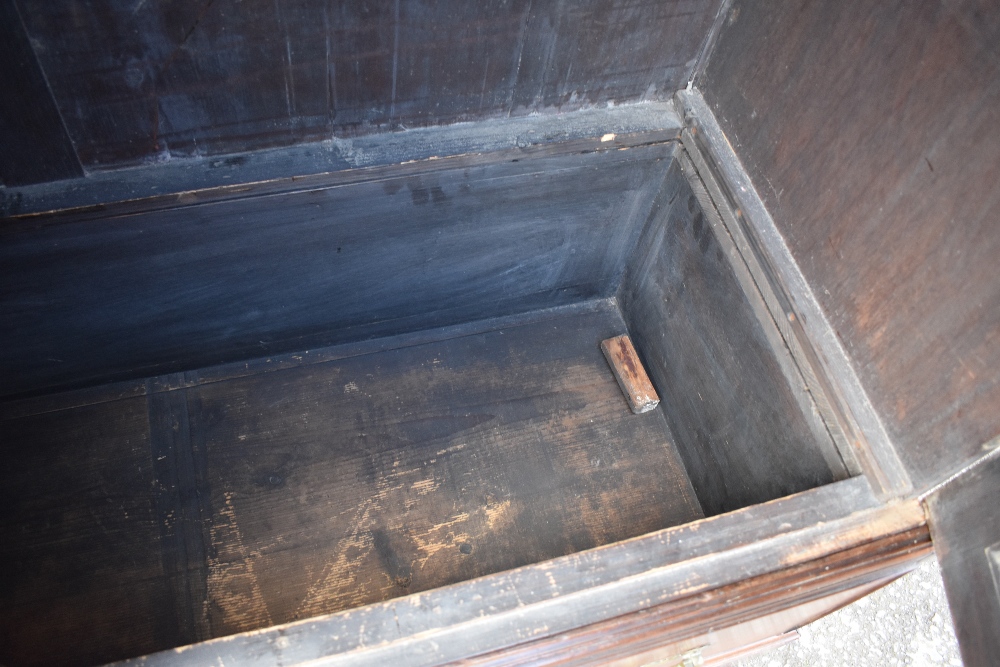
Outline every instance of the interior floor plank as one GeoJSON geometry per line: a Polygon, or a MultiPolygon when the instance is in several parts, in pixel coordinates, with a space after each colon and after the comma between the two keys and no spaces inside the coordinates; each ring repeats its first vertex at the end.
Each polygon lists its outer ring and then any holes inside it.
{"type": "Polygon", "coordinates": [[[269,374],[234,379],[187,389],[192,442],[204,467],[200,472],[211,505],[204,538],[210,554],[205,572],[210,635],[217,636],[349,608],[500,571],[632,537],[703,516],[660,413],[632,414],[601,352],[600,340],[625,330],[617,310],[594,312],[269,374]]]}
{"type": "Polygon", "coordinates": [[[360,606],[596,547],[701,518],[702,511],[660,410],[633,415],[600,349],[600,341],[626,331],[615,302],[601,301],[463,331],[442,331],[442,338],[338,358],[335,348],[323,352],[329,360],[275,370],[270,364],[248,363],[239,375],[205,371],[186,375],[205,379],[185,386],[166,377],[147,380],[146,395],[81,405],[68,395],[61,409],[55,396],[43,413],[5,417],[6,478],[19,480],[8,511],[1,513],[4,600],[15,604],[5,616],[3,663],[64,663],[57,645],[47,652],[28,627],[60,627],[67,641],[95,648],[73,664],[91,664],[360,606]],[[127,647],[109,639],[102,624],[109,613],[117,626],[131,628],[127,647]],[[80,545],[94,546],[94,567],[71,563],[80,545]],[[59,452],[59,465],[38,458],[59,452]]]}

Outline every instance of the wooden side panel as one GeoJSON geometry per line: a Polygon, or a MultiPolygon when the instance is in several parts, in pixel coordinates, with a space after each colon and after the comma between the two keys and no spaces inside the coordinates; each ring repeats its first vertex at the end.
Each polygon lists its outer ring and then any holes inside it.
{"type": "Polygon", "coordinates": [[[1000,458],[994,453],[992,459],[961,475],[930,495],[926,501],[932,535],[964,664],[968,667],[994,665],[1000,652],[1000,515],[996,512],[1000,501],[1000,458]]]}
{"type": "Polygon", "coordinates": [[[654,205],[654,212],[625,274],[619,298],[632,337],[651,376],[692,482],[704,509],[709,516],[766,501],[831,482],[835,478],[775,356],[762,327],[679,165],[675,162],[654,205]]]}
{"type": "Polygon", "coordinates": [[[138,377],[270,354],[443,326],[612,295],[671,158],[670,142],[627,150],[609,150],[481,164],[475,157],[447,169],[414,173],[404,166],[388,170],[381,179],[182,207],[93,218],[93,211],[53,221],[26,219],[5,230],[0,250],[0,369],[0,395],[138,377]]]}
{"type": "Polygon", "coordinates": [[[857,371],[918,490],[927,488],[981,454],[980,446],[1000,432],[1000,274],[995,270],[1000,242],[1000,15],[990,3],[968,0],[943,4],[852,0],[848,2],[771,4],[735,1],[699,86],[752,178],[837,333],[853,357],[857,371]]]}
{"type": "Polygon", "coordinates": [[[0,89],[5,92],[0,96],[0,186],[14,186],[81,176],[83,172],[25,31],[14,0],[0,0],[0,27],[3,37],[0,41],[0,89]]]}
{"type": "Polygon", "coordinates": [[[594,0],[570,3],[547,0],[453,0],[435,3],[401,0],[365,2],[302,0],[248,3],[237,0],[185,0],[169,3],[114,0],[106,2],[19,0],[28,30],[85,166],[106,167],[171,157],[242,152],[267,147],[388,130],[643,99],[665,99],[684,84],[721,2],[594,0]]]}
{"type": "Polygon", "coordinates": [[[170,544],[175,524],[167,513],[161,513],[151,457],[145,398],[135,398],[0,422],[0,480],[0,663],[7,665],[89,665],[125,658],[154,647],[165,648],[196,638],[182,633],[174,618],[173,580],[159,547],[170,544]]]}
{"type": "Polygon", "coordinates": [[[703,516],[659,412],[633,416],[601,354],[599,341],[624,327],[615,310],[584,314],[363,357],[206,385],[187,390],[193,447],[204,458],[203,487],[210,489],[210,519],[206,525],[208,625],[215,637],[333,612],[462,581],[625,539],[703,516]]]}

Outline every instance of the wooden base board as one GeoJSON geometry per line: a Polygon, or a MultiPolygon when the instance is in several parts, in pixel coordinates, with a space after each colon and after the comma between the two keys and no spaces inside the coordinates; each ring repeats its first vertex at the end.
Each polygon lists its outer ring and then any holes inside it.
{"type": "Polygon", "coordinates": [[[5,481],[15,492],[0,512],[3,607],[0,622],[5,631],[3,663],[105,661],[360,606],[600,546],[700,518],[702,514],[660,411],[633,415],[601,353],[600,340],[625,332],[623,321],[611,301],[602,306],[465,336],[308,365],[245,375],[142,396],[5,420],[5,481]],[[41,641],[32,627],[67,638],[59,647],[41,641]]]}

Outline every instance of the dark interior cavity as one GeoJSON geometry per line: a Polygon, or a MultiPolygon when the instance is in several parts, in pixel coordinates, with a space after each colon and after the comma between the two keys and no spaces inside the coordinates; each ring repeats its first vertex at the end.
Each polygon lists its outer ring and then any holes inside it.
{"type": "Polygon", "coordinates": [[[38,623],[75,641],[83,662],[100,662],[334,612],[592,548],[815,487],[847,475],[823,455],[832,445],[789,380],[712,227],[679,161],[676,141],[640,141],[573,151],[556,145],[534,155],[485,161],[461,158],[407,173],[390,168],[347,182],[233,198],[207,192],[181,205],[76,210],[40,221],[22,220],[4,231],[3,347],[4,499],[0,516],[5,601],[0,626],[14,628],[6,658],[38,654],[38,643],[23,630],[38,623]],[[656,411],[633,415],[599,347],[602,339],[629,333],[663,401],[656,411]]]}

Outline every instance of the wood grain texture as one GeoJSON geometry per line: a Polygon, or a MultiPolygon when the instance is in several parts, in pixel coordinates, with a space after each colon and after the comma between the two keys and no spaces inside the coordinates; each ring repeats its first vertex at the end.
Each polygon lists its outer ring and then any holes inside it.
{"type": "Polygon", "coordinates": [[[654,388],[628,335],[622,335],[601,341],[601,348],[632,411],[637,414],[648,412],[656,408],[659,403],[659,399],[654,388]]]}
{"type": "Polygon", "coordinates": [[[994,450],[991,459],[950,481],[926,498],[930,527],[964,664],[968,667],[994,665],[1000,652],[1000,515],[996,512],[1000,501],[1000,458],[994,450]]]}
{"type": "Polygon", "coordinates": [[[159,510],[159,491],[151,456],[146,400],[140,397],[0,422],[0,480],[0,643],[0,663],[7,665],[90,665],[125,658],[155,647],[165,648],[193,639],[181,631],[174,618],[173,578],[181,574],[167,566],[175,524],[159,510]]]}
{"type": "MultiPolygon", "coordinates": [[[[4,37],[0,42],[0,90],[6,91],[0,97],[0,186],[9,187],[82,176],[83,171],[30,43],[14,0],[1,0],[0,5],[0,28],[4,37]]],[[[6,198],[0,193],[0,201],[6,198]]]]}
{"type": "Polygon", "coordinates": [[[980,446],[1000,432],[1000,278],[994,263],[1000,251],[1000,131],[1000,15],[985,3],[968,0],[941,5],[857,0],[835,4],[797,3],[782,6],[736,1],[699,85],[744,164],[838,335],[851,355],[859,375],[919,492],[981,455],[980,446]]]}
{"type": "Polygon", "coordinates": [[[630,261],[618,297],[630,333],[663,402],[662,407],[703,508],[708,516],[769,500],[831,482],[835,476],[810,425],[779,364],[773,348],[680,167],[675,162],[658,197],[635,256],[630,261]]]}
{"type": "Polygon", "coordinates": [[[204,537],[209,546],[207,585],[209,634],[220,636],[333,612],[449,584],[613,542],[702,516],[659,412],[637,417],[629,412],[597,346],[602,337],[624,326],[615,311],[582,315],[303,368],[209,384],[187,390],[193,446],[204,457],[211,518],[204,537]]]}
{"type": "Polygon", "coordinates": [[[302,0],[246,5],[234,0],[185,0],[167,5],[118,0],[97,4],[77,0],[56,4],[34,0],[19,0],[29,33],[84,165],[108,168],[156,159],[232,153],[335,137],[335,141],[372,132],[550,111],[563,111],[632,100],[665,99],[685,83],[721,2],[610,0],[564,3],[551,0],[451,0],[439,3],[393,0],[363,3],[302,0]]]}
{"type": "Polygon", "coordinates": [[[144,396],[121,398],[111,391],[98,403],[58,405],[48,396],[37,412],[3,419],[3,510],[0,514],[0,660],[5,664],[93,664],[310,617],[427,590],[615,542],[703,517],[661,413],[631,415],[599,349],[599,342],[625,326],[611,300],[588,307],[549,312],[487,331],[454,330],[452,336],[363,353],[276,370],[265,364],[148,379],[144,396]],[[48,641],[53,631],[73,647],[48,641]]]}
{"type": "Polygon", "coordinates": [[[4,288],[0,297],[0,394],[8,396],[185,370],[218,363],[445,326],[612,295],[671,158],[670,142],[632,148],[560,153],[558,146],[531,157],[473,156],[438,170],[434,162],[393,167],[359,182],[311,183],[307,189],[196,203],[144,213],[131,202],[125,212],[85,210],[69,216],[27,218],[5,228],[0,251],[4,288]]]}
{"type": "Polygon", "coordinates": [[[564,665],[596,667],[613,663],[617,659],[651,650],[656,647],[736,625],[738,621],[790,609],[861,587],[885,583],[911,570],[920,560],[932,552],[929,530],[924,526],[851,548],[789,568],[627,615],[506,650],[451,663],[455,666],[512,667],[519,665],[547,666],[564,665]]]}
{"type": "MultiPolygon", "coordinates": [[[[868,485],[859,477],[784,499],[531,566],[326,617],[319,618],[146,657],[128,664],[171,665],[180,659],[211,664],[221,659],[224,664],[265,665],[279,662],[289,665],[324,659],[346,666],[397,664],[403,667],[447,663],[517,646],[676,601],[692,601],[734,583],[796,567],[858,546],[917,529],[913,539],[891,540],[917,557],[927,549],[923,511],[916,502],[899,503],[891,507],[877,507],[868,485]]],[[[775,601],[798,587],[787,581],[775,601]]],[[[726,595],[724,605],[733,604],[735,599],[726,595]]],[[[614,634],[601,636],[614,644],[614,634]]],[[[835,578],[839,575],[833,568],[826,573],[835,578]]]]}

